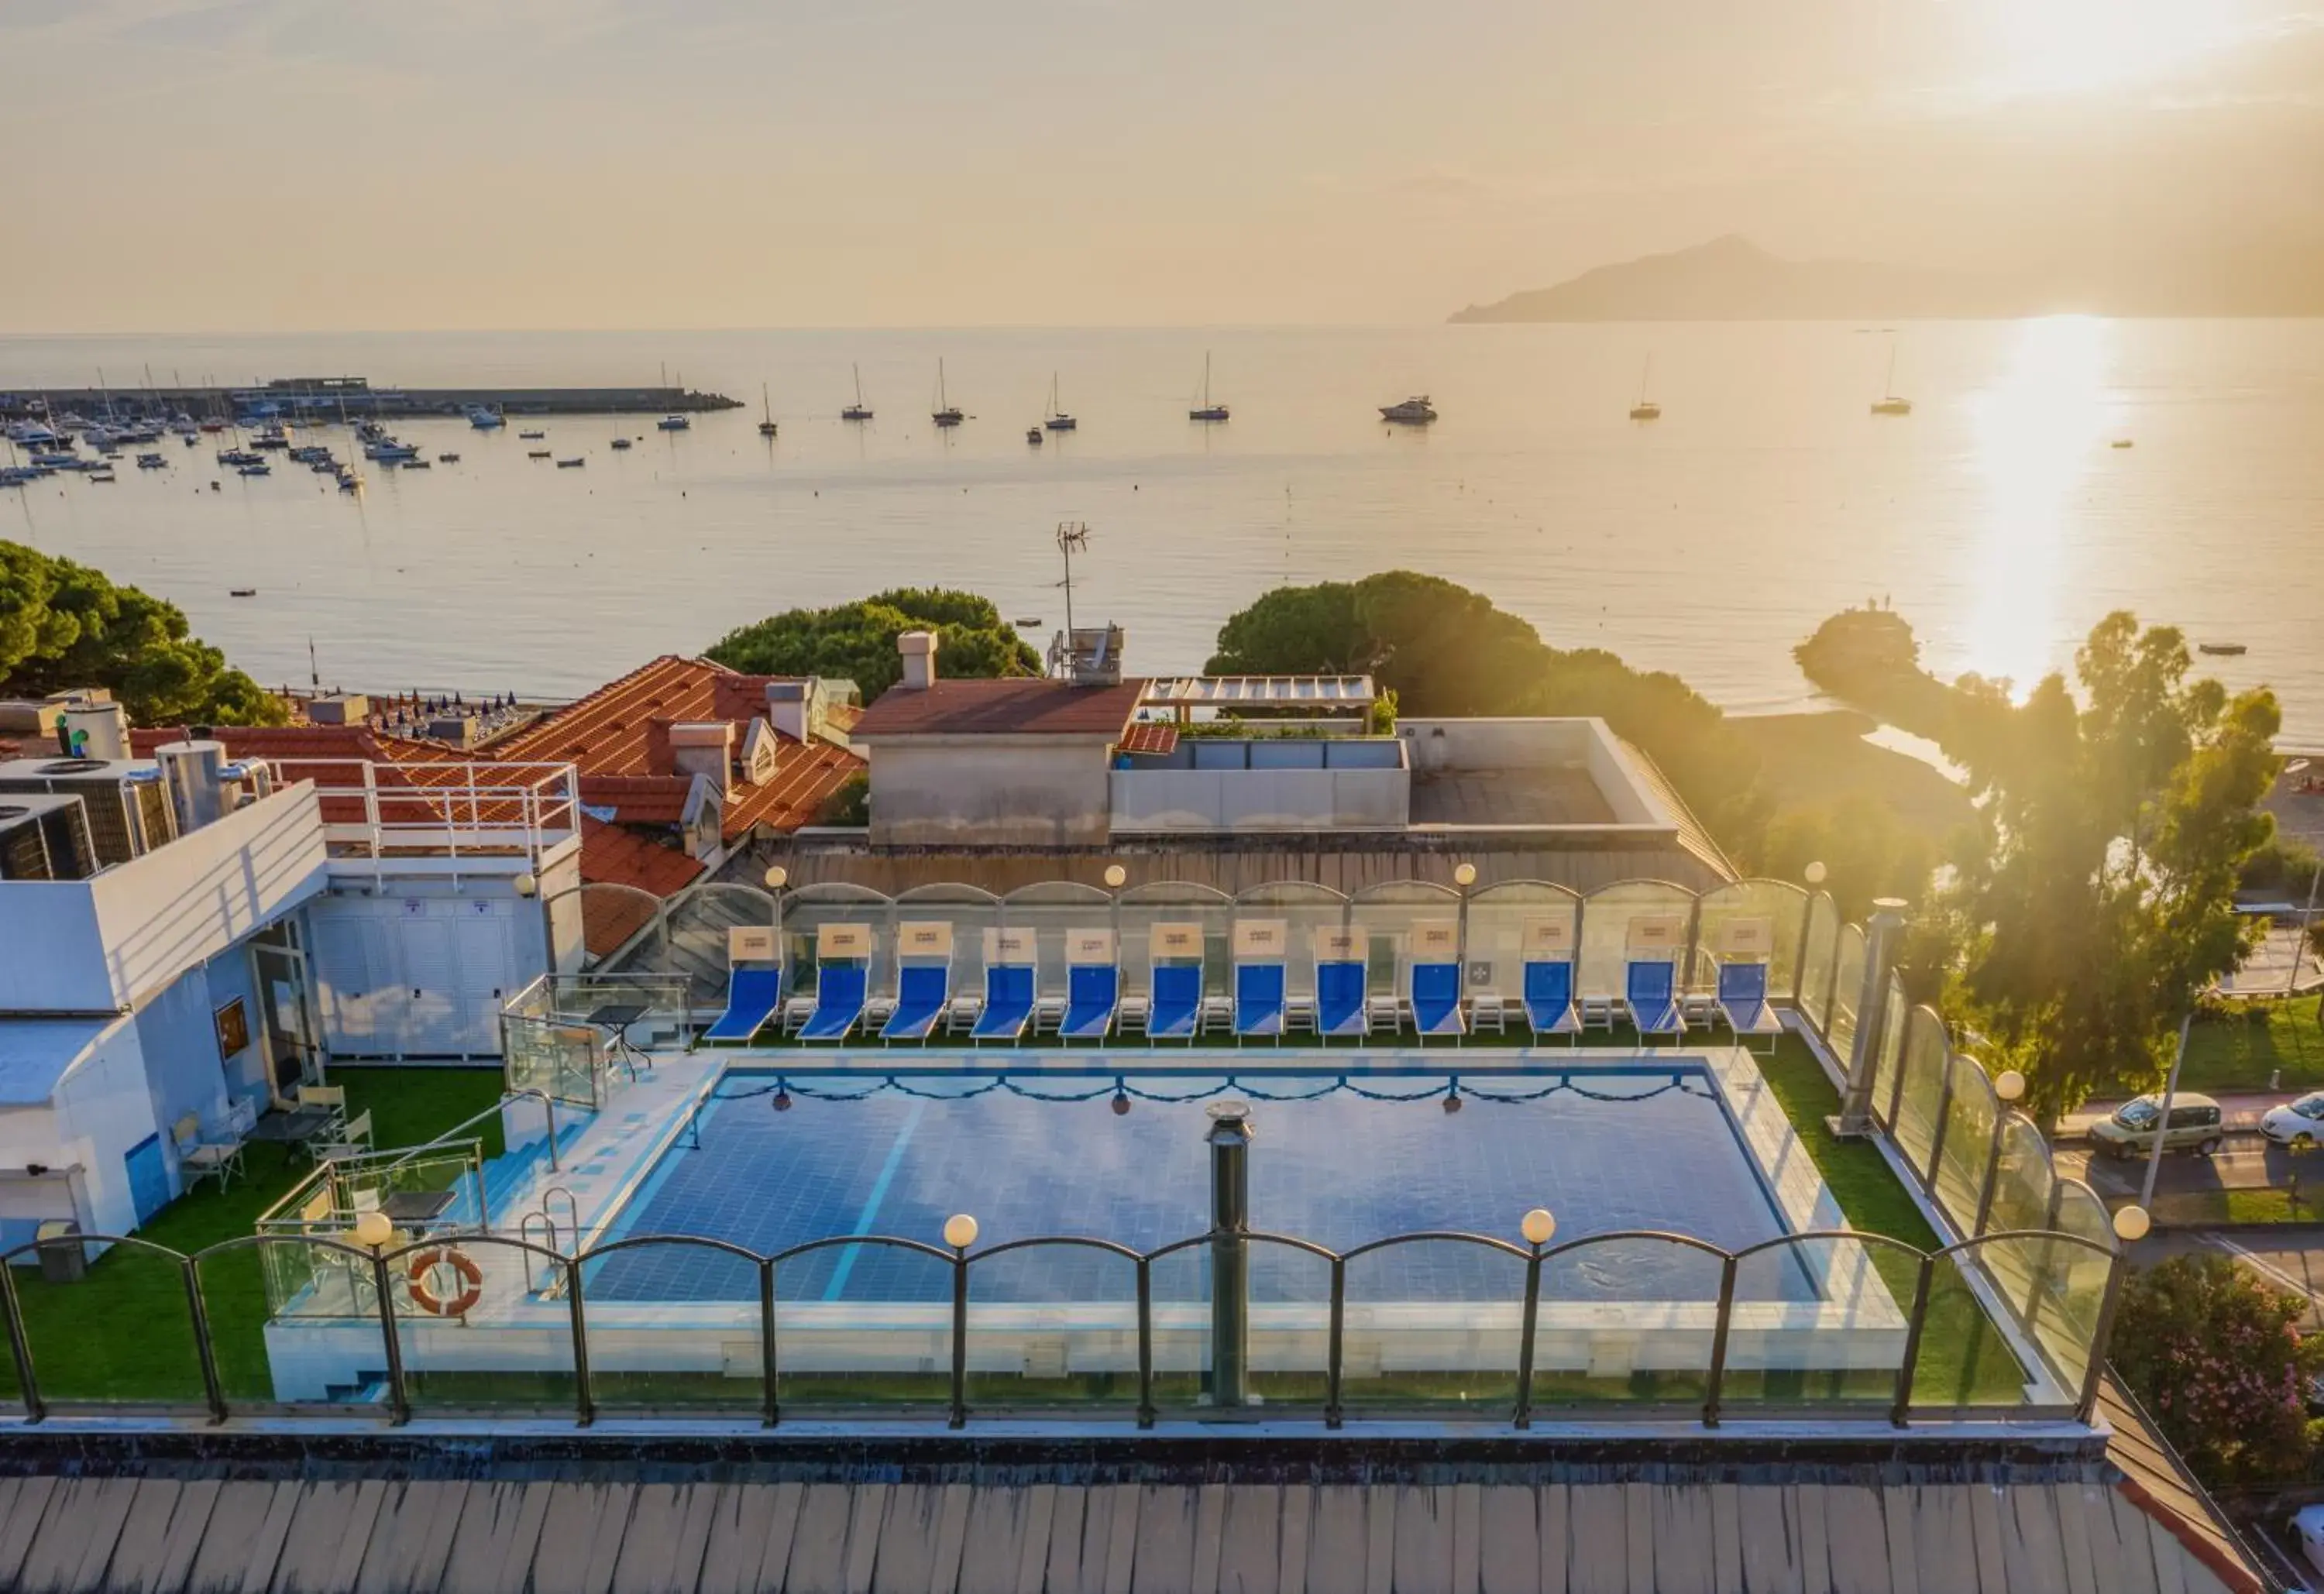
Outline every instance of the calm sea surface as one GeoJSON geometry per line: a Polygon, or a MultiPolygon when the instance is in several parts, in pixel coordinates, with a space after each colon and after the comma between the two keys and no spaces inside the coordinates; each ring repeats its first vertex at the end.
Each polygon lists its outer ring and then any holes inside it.
{"type": "Polygon", "coordinates": [[[0,338],[0,388],[110,383],[355,373],[380,385],[635,384],[670,375],[748,401],[669,435],[643,417],[549,419],[545,445],[449,420],[401,423],[407,441],[463,459],[416,475],[365,465],[370,488],[353,499],[297,467],[246,481],[171,441],[171,469],[0,492],[0,535],[90,563],[180,603],[198,631],[265,681],[304,680],[311,637],[326,684],[577,693],[660,650],[700,650],[739,622],[899,584],[964,585],[1052,629],[1064,618],[1055,525],[1086,521],[1092,546],[1075,563],[1075,618],[1124,623],[1134,670],[1199,669],[1223,618],[1269,586],[1409,566],[1479,587],[1561,645],[1598,645],[1683,677],[1725,706],[1758,711],[1807,700],[1789,648],[1834,608],[1885,596],[1914,622],[1932,667],[2030,678],[2063,664],[2091,622],[2116,606],[2250,651],[2206,664],[2232,685],[2271,682],[2285,700],[2288,741],[2324,743],[2324,323],[2056,321],[1904,326],[1892,337],[1844,326],[1468,327],[1411,329],[446,335],[217,338],[0,338]],[[1381,426],[1375,406],[1429,392],[1443,418],[1425,432],[1381,426]],[[1081,429],[1028,448],[1055,373],[1081,429]],[[938,355],[969,423],[945,436],[928,424],[938,355]],[[1208,350],[1229,425],[1187,421],[1208,350]],[[1873,419],[1894,343],[1910,419],[1873,419]],[[1659,423],[1626,419],[1649,357],[1659,423]],[[857,363],[875,422],[843,423],[857,363]],[[754,434],[764,382],[781,432],[771,444],[754,434]],[[586,469],[525,458],[544,445],[586,469]]]}

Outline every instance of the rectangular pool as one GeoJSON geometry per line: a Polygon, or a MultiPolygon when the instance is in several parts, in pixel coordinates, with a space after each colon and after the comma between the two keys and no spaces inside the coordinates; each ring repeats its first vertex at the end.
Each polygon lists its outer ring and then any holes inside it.
{"type": "MultiPolygon", "coordinates": [[[[701,1115],[698,1149],[684,1136],[660,1157],[616,1218],[617,1234],[712,1237],[765,1253],[824,1237],[876,1233],[936,1242],[948,1214],[972,1212],[981,1223],[979,1248],[1045,1234],[1102,1238],[1145,1250],[1206,1230],[1211,1200],[1206,1108],[1221,1099],[1248,1101],[1256,1132],[1249,1152],[1251,1226],[1343,1249],[1399,1232],[1447,1229],[1516,1239],[1520,1216],[1538,1205],[1557,1215],[1559,1243],[1631,1229],[1674,1232],[1734,1249],[1789,1232],[1707,1069],[1684,1059],[1652,1066],[1462,1075],[1457,1112],[1443,1110],[1454,1083],[1443,1073],[1373,1066],[1356,1075],[1286,1071],[1220,1076],[1038,1071],[881,1075],[728,1071],[701,1115]]],[[[1545,1269],[1545,1295],[1569,1302],[1711,1301],[1719,1293],[1719,1258],[1664,1241],[1625,1240],[1557,1258],[1545,1269]]],[[[1522,1288],[1523,1264],[1481,1248],[1435,1242],[1387,1248],[1348,1264],[1350,1298],[1411,1302],[1507,1301],[1522,1288]]],[[[784,1262],[777,1279],[784,1301],[837,1304],[927,1303],[949,1299],[949,1268],[930,1258],[871,1246],[846,1246],[784,1262]]],[[[593,1301],[708,1303],[754,1299],[758,1276],[750,1263],[702,1248],[657,1247],[617,1254],[595,1264],[586,1287],[593,1301]]],[[[1132,1264],[1090,1249],[1041,1247],[976,1267],[978,1301],[1037,1304],[1126,1301],[1136,1293],[1132,1264]]],[[[1254,1303],[1326,1300],[1326,1262],[1263,1245],[1252,1256],[1254,1303]]],[[[1803,1265],[1770,1261],[1742,1272],[1741,1298],[1812,1302],[1818,1284],[1803,1265]]],[[[1196,1248],[1153,1264],[1157,1301],[1203,1298],[1205,1250],[1196,1248]]]]}

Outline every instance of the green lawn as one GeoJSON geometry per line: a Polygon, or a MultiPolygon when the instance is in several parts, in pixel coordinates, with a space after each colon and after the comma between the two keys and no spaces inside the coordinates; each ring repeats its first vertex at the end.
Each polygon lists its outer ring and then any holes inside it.
{"type": "Polygon", "coordinates": [[[2181,1077],[2184,1087],[2212,1092],[2268,1088],[2272,1074],[2280,1073],[2281,1089],[2297,1089],[2324,1083],[2324,1027],[2319,1027],[2317,999],[2310,996],[2288,1000],[2239,1003],[2222,1013],[2207,1014],[2191,1027],[2181,1077]]]}
{"type": "MultiPolygon", "coordinates": [[[[112,1247],[78,1284],[46,1284],[36,1267],[12,1268],[42,1392],[51,1400],[198,1402],[202,1387],[182,1271],[176,1259],[139,1245],[112,1247]]],[[[420,1144],[492,1105],[501,1093],[498,1070],[347,1067],[332,1076],[347,1089],[350,1114],[373,1111],[376,1145],[383,1148],[420,1144]]],[[[252,1232],[257,1217],[306,1175],[309,1166],[285,1147],[254,1144],[246,1153],[247,1175],[222,1193],[212,1182],[168,1206],[140,1231],[140,1238],[186,1254],[252,1232]]],[[[230,1399],[272,1399],[262,1334],[265,1308],[258,1250],[247,1248],[215,1258],[201,1268],[201,1285],[223,1381],[230,1399]]],[[[12,1357],[0,1343],[0,1387],[12,1395],[18,1387],[12,1357]]],[[[477,1128],[488,1157],[502,1149],[496,1119],[477,1128]]]]}

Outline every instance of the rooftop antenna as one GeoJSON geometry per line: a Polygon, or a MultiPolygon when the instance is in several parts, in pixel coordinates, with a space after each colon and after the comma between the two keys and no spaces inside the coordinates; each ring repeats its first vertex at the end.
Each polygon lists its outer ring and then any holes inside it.
{"type": "Polygon", "coordinates": [[[1060,664],[1069,667],[1072,655],[1074,631],[1072,593],[1072,557],[1076,549],[1085,552],[1091,532],[1086,523],[1080,521],[1060,521],[1057,526],[1055,539],[1064,560],[1064,578],[1061,584],[1065,594],[1065,630],[1060,664]]]}
{"type": "Polygon", "coordinates": [[[314,639],[309,635],[309,641],[310,662],[310,686],[316,696],[319,696],[319,674],[314,639]]]}

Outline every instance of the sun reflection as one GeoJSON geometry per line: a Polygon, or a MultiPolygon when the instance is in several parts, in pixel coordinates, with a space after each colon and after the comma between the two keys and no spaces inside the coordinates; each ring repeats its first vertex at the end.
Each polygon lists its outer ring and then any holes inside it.
{"type": "Polygon", "coordinates": [[[1999,383],[1976,395],[1969,404],[1974,447],[1972,467],[1987,484],[1984,532],[1974,552],[1965,668],[1991,677],[2008,677],[2022,696],[2045,671],[2065,661],[2052,651],[2059,636],[2069,506],[2103,443],[2114,332],[2110,321],[2085,317],[2057,317],[2022,325],[2009,366],[1999,383]]]}

